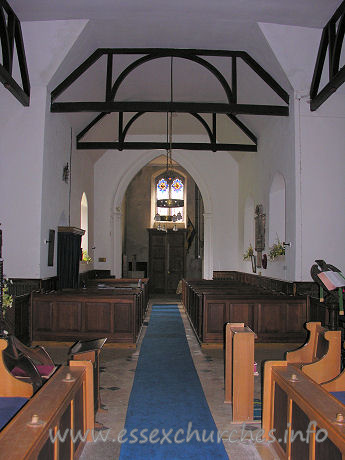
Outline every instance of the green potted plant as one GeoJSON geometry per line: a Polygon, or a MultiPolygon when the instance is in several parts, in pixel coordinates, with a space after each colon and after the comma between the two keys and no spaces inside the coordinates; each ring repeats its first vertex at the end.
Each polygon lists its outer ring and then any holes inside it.
{"type": "Polygon", "coordinates": [[[270,261],[273,261],[279,257],[285,255],[285,247],[283,243],[283,242],[280,241],[279,237],[277,237],[276,242],[271,246],[269,248],[268,256],[270,261]]]}
{"type": "Polygon", "coordinates": [[[82,250],[82,262],[87,264],[91,263],[92,259],[88,254],[89,253],[85,250],[82,250]]]}
{"type": "Polygon", "coordinates": [[[8,283],[9,285],[10,281],[4,279],[3,284],[3,292],[2,305],[2,309],[3,317],[5,317],[6,313],[6,311],[12,307],[13,303],[13,297],[8,292],[8,283]]]}
{"type": "Polygon", "coordinates": [[[254,250],[251,244],[251,242],[248,248],[244,254],[243,255],[243,260],[250,260],[254,254],[254,250]]]}

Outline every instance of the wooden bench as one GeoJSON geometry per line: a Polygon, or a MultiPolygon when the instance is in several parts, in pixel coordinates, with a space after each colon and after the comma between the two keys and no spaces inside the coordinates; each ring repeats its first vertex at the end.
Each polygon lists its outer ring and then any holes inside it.
{"type": "Polygon", "coordinates": [[[66,460],[79,457],[86,441],[91,441],[94,427],[93,377],[92,364],[88,361],[72,361],[69,366],[61,366],[49,380],[33,396],[33,389],[31,384],[18,380],[9,373],[4,364],[1,353],[7,346],[6,340],[0,340],[0,403],[2,398],[17,397],[24,397],[29,399],[0,432],[0,445],[1,457],[11,460],[61,459],[66,460]],[[65,430],[70,430],[64,440],[57,440],[53,443],[51,436],[56,437],[59,429],[63,438],[65,430]],[[71,434],[75,435],[78,431],[81,436],[73,442],[71,434]]]}
{"type": "Polygon", "coordinates": [[[73,289],[44,294],[32,294],[32,340],[37,341],[70,341],[95,339],[101,337],[107,337],[108,342],[135,344],[142,326],[144,316],[143,303],[143,292],[141,288],[133,289],[124,288],[114,289],[73,289]]]}
{"type": "Polygon", "coordinates": [[[203,344],[224,342],[224,325],[228,322],[243,322],[257,334],[259,342],[301,342],[305,340],[306,333],[303,326],[309,317],[309,296],[291,296],[274,294],[262,288],[249,286],[239,282],[230,280],[225,281],[219,280],[201,280],[193,281],[183,280],[182,297],[187,314],[199,341],[203,344]]]}
{"type": "Polygon", "coordinates": [[[99,278],[87,281],[87,286],[96,286],[102,284],[113,286],[124,287],[140,287],[143,291],[143,296],[144,312],[147,309],[149,300],[149,288],[150,284],[149,282],[149,278],[144,278],[140,279],[136,278],[135,279],[129,278],[99,278]]]}
{"type": "Polygon", "coordinates": [[[270,361],[265,363],[264,372],[264,393],[262,426],[264,439],[272,444],[279,457],[283,459],[297,460],[301,459],[318,460],[328,459],[337,460],[345,460],[345,405],[338,401],[329,391],[335,387],[327,384],[320,385],[310,378],[301,370],[285,361],[270,361]]]}

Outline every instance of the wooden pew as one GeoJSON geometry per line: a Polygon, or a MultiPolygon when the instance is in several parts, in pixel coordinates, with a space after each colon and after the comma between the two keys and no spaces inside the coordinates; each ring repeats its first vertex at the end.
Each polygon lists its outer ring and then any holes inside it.
{"type": "MultiPolygon", "coordinates": [[[[201,342],[205,341],[203,326],[204,322],[203,311],[204,296],[207,294],[224,295],[228,294],[241,296],[245,298],[254,296],[267,295],[265,290],[251,287],[238,282],[226,280],[184,280],[182,282],[182,301],[193,328],[198,338],[201,342]]],[[[223,339],[223,328],[220,328],[219,335],[221,335],[221,342],[223,339]]]]}
{"type": "Polygon", "coordinates": [[[90,288],[91,289],[73,289],[44,294],[32,294],[32,341],[70,341],[95,339],[101,336],[107,337],[108,342],[135,344],[138,338],[143,322],[144,315],[143,304],[143,293],[141,288],[132,289],[124,288],[103,290],[90,288]]]}
{"type": "Polygon", "coordinates": [[[330,459],[335,460],[345,460],[345,406],[327,391],[327,384],[321,385],[311,379],[299,369],[285,361],[267,361],[264,368],[264,391],[262,427],[264,439],[271,443],[280,458],[295,460],[303,459],[316,460],[330,459]]]}
{"type": "Polygon", "coordinates": [[[295,350],[290,351],[286,353],[286,362],[298,367],[311,378],[318,383],[321,383],[334,378],[339,375],[341,363],[341,331],[331,331],[326,328],[322,327],[320,322],[308,322],[305,326],[309,333],[309,337],[306,343],[301,347],[295,350]]]}
{"type": "Polygon", "coordinates": [[[131,288],[140,287],[143,291],[143,298],[144,312],[146,312],[148,306],[149,298],[149,278],[136,279],[126,278],[99,278],[87,281],[87,286],[96,287],[101,284],[118,287],[133,287],[131,288]]]}
{"type": "MultiPolygon", "coordinates": [[[[70,366],[61,366],[56,372],[43,386],[38,392],[34,394],[0,432],[0,445],[1,457],[10,460],[28,460],[45,459],[54,460],[61,459],[66,460],[79,458],[86,441],[92,441],[94,425],[93,379],[92,363],[88,361],[71,361],[70,366]],[[59,429],[62,437],[68,429],[65,439],[56,438],[59,429]],[[79,432],[81,436],[73,441],[73,437],[79,432]]],[[[32,386],[13,377],[4,366],[0,356],[0,392],[9,396],[26,394],[29,398],[32,394],[32,386]]],[[[0,345],[2,351],[7,344],[0,340],[0,345]]]]}
{"type": "Polygon", "coordinates": [[[183,280],[183,300],[186,311],[192,326],[199,340],[203,344],[224,342],[224,326],[226,322],[242,322],[248,325],[258,336],[258,342],[300,342],[305,340],[305,332],[302,325],[309,319],[309,296],[291,296],[274,294],[262,288],[250,286],[231,280],[199,280],[193,281],[183,280]]]}

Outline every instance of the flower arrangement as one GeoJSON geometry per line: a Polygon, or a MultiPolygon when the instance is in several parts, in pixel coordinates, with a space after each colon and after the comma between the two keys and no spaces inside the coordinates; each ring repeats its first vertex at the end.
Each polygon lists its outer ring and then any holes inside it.
{"type": "Polygon", "coordinates": [[[7,310],[11,308],[13,304],[13,297],[8,292],[8,285],[11,281],[4,280],[3,285],[3,295],[2,306],[3,314],[5,315],[7,310]]]}
{"type": "Polygon", "coordinates": [[[283,243],[283,241],[282,243],[278,237],[275,243],[270,247],[269,246],[269,251],[268,256],[270,261],[272,261],[276,259],[276,258],[280,256],[285,255],[285,247],[283,243]]]}
{"type": "Polygon", "coordinates": [[[243,255],[243,260],[250,260],[253,255],[254,257],[254,250],[251,244],[251,242],[247,250],[243,255]]]}
{"type": "Polygon", "coordinates": [[[87,264],[91,263],[92,259],[88,254],[89,253],[85,250],[82,250],[82,262],[86,263],[87,264]]]}

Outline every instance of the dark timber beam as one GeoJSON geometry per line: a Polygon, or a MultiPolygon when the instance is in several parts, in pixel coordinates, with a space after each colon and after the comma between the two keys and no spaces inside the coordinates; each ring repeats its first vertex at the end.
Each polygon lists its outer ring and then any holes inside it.
{"type": "Polygon", "coordinates": [[[323,30],[316,61],[311,85],[310,94],[311,99],[310,106],[310,111],[316,111],[345,81],[345,66],[339,68],[345,32],[345,2],[344,0],[326,25],[323,30]],[[327,50],[328,52],[328,82],[320,91],[319,89],[321,78],[325,65],[327,50]]]}
{"type": "Polygon", "coordinates": [[[3,62],[0,66],[0,81],[17,99],[24,106],[29,106],[30,98],[30,85],[23,40],[20,21],[19,20],[9,5],[6,0],[0,0],[0,41],[1,45],[0,54],[3,62]],[[12,76],[14,52],[14,45],[16,50],[20,73],[22,86],[19,85],[12,76]]]}
{"type": "MultiPolygon", "coordinates": [[[[212,146],[212,151],[220,150],[217,144],[217,114],[213,113],[212,116],[212,129],[208,124],[204,118],[199,113],[190,113],[190,115],[197,119],[199,123],[204,127],[209,139],[209,144],[206,143],[206,145],[212,146]]],[[[123,127],[123,112],[119,112],[118,129],[118,143],[111,143],[113,148],[118,148],[119,151],[123,150],[126,136],[130,128],[136,120],[147,112],[139,112],[130,118],[125,127],[123,127]]],[[[90,142],[86,141],[82,141],[83,138],[92,127],[108,113],[102,112],[85,128],[76,136],[78,148],[81,148],[80,145],[87,146],[86,149],[95,149],[105,145],[102,141],[96,141],[90,142]]],[[[229,114],[225,114],[229,119],[244,132],[244,133],[255,145],[251,147],[256,151],[257,143],[257,138],[236,116],[229,114]]],[[[195,149],[204,150],[205,143],[196,144],[192,143],[187,145],[194,145],[195,149]],[[197,145],[202,145],[203,147],[199,149],[197,145]]],[[[232,146],[232,150],[241,150],[238,146],[234,147],[234,144],[227,144],[227,146],[232,146]]],[[[139,145],[136,141],[135,143],[127,143],[126,145],[139,145]]],[[[146,148],[148,144],[141,143],[140,145],[146,148]]],[[[248,149],[247,144],[245,144],[244,151],[248,149]]]]}
{"type": "Polygon", "coordinates": [[[139,117],[148,112],[155,113],[188,113],[199,121],[208,135],[210,143],[174,143],[174,148],[197,150],[213,150],[257,151],[257,138],[235,115],[289,116],[289,95],[253,58],[243,51],[158,48],[99,48],[81,64],[61,83],[51,92],[51,112],[57,113],[68,112],[100,112],[77,136],[77,143],[78,149],[143,149],[147,148],[168,149],[166,143],[148,142],[126,142],[126,136],[130,128],[139,117]],[[117,101],[117,91],[131,72],[150,61],[165,57],[187,59],[203,67],[218,80],[224,91],[224,103],[212,102],[174,102],[172,97],[170,101],[117,101]],[[105,81],[105,95],[103,101],[78,101],[60,102],[56,99],[102,56],[106,56],[105,81]],[[244,61],[288,106],[275,105],[238,104],[238,58],[244,61]],[[119,116],[117,129],[118,133],[118,142],[82,142],[82,139],[106,114],[117,112],[119,116]],[[254,145],[249,144],[217,144],[217,114],[224,114],[241,129],[254,145]],[[113,55],[136,55],[131,63],[120,72],[113,83],[113,55]],[[228,58],[231,76],[227,78],[210,62],[206,58],[212,56],[228,58]],[[203,114],[212,114],[210,127],[203,114]],[[128,121],[125,115],[131,113],[136,113],[128,121]]]}
{"type": "Polygon", "coordinates": [[[310,110],[313,111],[317,110],[345,81],[345,65],[342,68],[330,82],[311,100],[310,105],[310,110]]]}
{"type": "MultiPolygon", "coordinates": [[[[106,150],[110,149],[119,150],[138,150],[153,149],[166,150],[171,146],[165,142],[77,142],[77,150],[90,150],[95,149],[106,150]]],[[[176,142],[171,144],[172,150],[198,150],[231,151],[257,152],[257,146],[249,144],[222,144],[202,143],[180,143],[176,142]]]]}
{"type": "Polygon", "coordinates": [[[257,144],[257,138],[252,131],[249,130],[236,116],[229,114],[227,114],[230,120],[231,119],[247,136],[256,144],[257,144]]]}
{"type": "Polygon", "coordinates": [[[285,106],[265,105],[236,104],[218,103],[173,102],[139,102],[127,101],[121,102],[107,101],[105,102],[56,102],[51,104],[51,112],[57,113],[70,112],[169,112],[188,113],[192,112],[199,113],[221,113],[262,115],[285,116],[289,116],[289,108],[285,106]]]}

